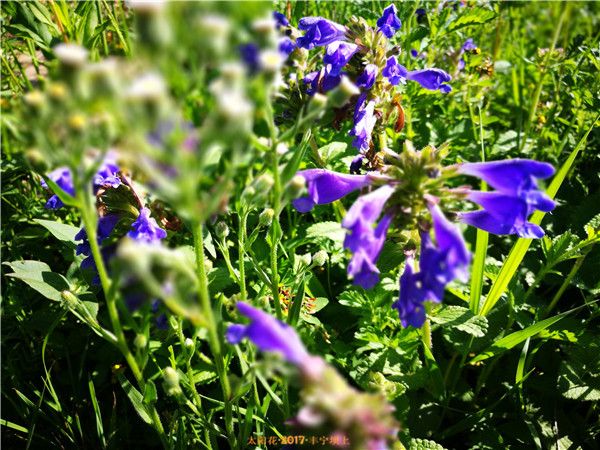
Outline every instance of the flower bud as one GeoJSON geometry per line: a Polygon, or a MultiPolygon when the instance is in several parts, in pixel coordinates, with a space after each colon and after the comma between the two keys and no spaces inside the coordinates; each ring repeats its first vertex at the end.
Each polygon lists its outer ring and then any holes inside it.
{"type": "Polygon", "coordinates": [[[73,130],[78,131],[83,131],[86,125],[87,121],[85,117],[81,114],[76,113],[76,114],[71,115],[68,119],[68,124],[73,130]]]}
{"type": "Polygon", "coordinates": [[[271,34],[275,31],[276,27],[276,23],[274,19],[270,16],[263,18],[254,20],[252,23],[252,28],[255,32],[260,34],[267,35],[271,34]]]}
{"type": "Polygon", "coordinates": [[[67,88],[65,84],[60,82],[53,82],[48,85],[47,92],[52,99],[57,101],[64,100],[67,94],[67,88]]]}
{"type": "Polygon", "coordinates": [[[230,232],[228,225],[225,222],[221,221],[216,224],[215,229],[216,234],[219,239],[224,240],[227,238],[230,232]]]}
{"type": "Polygon", "coordinates": [[[271,208],[266,208],[260,213],[259,218],[259,227],[270,227],[272,223],[274,216],[274,210],[271,208]]]}
{"type": "Polygon", "coordinates": [[[180,386],[180,377],[177,371],[169,366],[163,370],[164,386],[167,395],[172,396],[177,396],[183,393],[180,386]]]}
{"type": "Polygon", "coordinates": [[[306,254],[299,256],[299,259],[300,263],[307,267],[310,266],[310,265],[312,261],[312,257],[310,253],[306,253],[306,254]]]}
{"type": "Polygon", "coordinates": [[[276,149],[277,154],[281,156],[285,155],[289,150],[289,147],[284,143],[278,143],[276,149]]]}
{"type": "Polygon", "coordinates": [[[145,335],[141,334],[137,334],[134,340],[134,346],[139,349],[143,349],[146,348],[148,341],[145,335]]]}
{"type": "Polygon", "coordinates": [[[281,68],[285,60],[279,51],[275,50],[264,50],[259,55],[259,62],[261,69],[267,73],[272,74],[278,72],[281,68]]]}
{"type": "Polygon", "coordinates": [[[328,260],[329,258],[327,252],[323,250],[320,250],[314,254],[312,259],[314,265],[319,267],[324,265],[328,260]]]}
{"type": "Polygon", "coordinates": [[[340,108],[346,104],[351,98],[360,94],[359,88],[346,76],[342,76],[340,84],[329,94],[329,101],[331,105],[336,108],[340,108]]]}
{"type": "Polygon", "coordinates": [[[46,99],[44,95],[40,90],[34,90],[24,95],[24,100],[28,105],[33,107],[37,109],[42,107],[45,103],[46,99]]]}
{"type": "Polygon", "coordinates": [[[86,63],[88,55],[88,51],[84,48],[79,45],[70,43],[61,43],[53,48],[55,54],[59,61],[66,66],[73,67],[80,67],[86,63]]]}
{"type": "Polygon", "coordinates": [[[213,57],[222,57],[226,52],[231,25],[226,17],[212,14],[214,15],[203,15],[198,24],[198,37],[203,44],[203,48],[201,50],[206,52],[213,57]]]}
{"type": "Polygon", "coordinates": [[[195,345],[194,341],[190,338],[186,338],[184,342],[184,346],[189,356],[190,355],[191,357],[195,351],[195,345]]]}
{"type": "Polygon", "coordinates": [[[144,100],[155,101],[164,97],[167,89],[163,79],[158,73],[147,73],[135,79],[125,91],[125,97],[131,100],[144,101],[144,100]]]}
{"type": "Polygon", "coordinates": [[[272,174],[264,173],[255,180],[253,184],[255,187],[256,191],[260,194],[266,193],[271,190],[274,184],[274,180],[272,174]]]}
{"type": "Polygon", "coordinates": [[[327,104],[327,97],[324,95],[319,93],[315,93],[310,101],[308,105],[308,113],[316,112],[320,110],[323,112],[327,104]]]}
{"type": "Polygon", "coordinates": [[[287,186],[286,191],[290,198],[296,198],[301,195],[305,187],[306,183],[304,177],[299,175],[295,175],[290,181],[287,186]]]}
{"type": "Polygon", "coordinates": [[[25,151],[25,156],[30,166],[34,169],[39,172],[45,172],[48,167],[45,159],[43,154],[36,148],[31,148],[25,151]]]}
{"type": "Polygon", "coordinates": [[[79,301],[75,295],[69,291],[65,290],[60,293],[62,300],[63,300],[65,305],[70,309],[75,308],[79,305],[79,301]]]}

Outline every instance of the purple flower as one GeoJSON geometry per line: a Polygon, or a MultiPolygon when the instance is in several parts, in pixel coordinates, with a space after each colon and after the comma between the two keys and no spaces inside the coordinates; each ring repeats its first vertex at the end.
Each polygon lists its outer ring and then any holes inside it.
{"type": "Polygon", "coordinates": [[[389,6],[385,8],[381,17],[377,20],[377,24],[378,28],[387,38],[391,38],[395,33],[401,26],[401,22],[397,15],[397,10],[394,4],[390,4],[389,6]]]}
{"type": "Polygon", "coordinates": [[[244,338],[249,338],[261,351],[278,353],[284,357],[286,361],[298,366],[301,366],[310,356],[299,337],[293,328],[270,315],[244,302],[238,302],[237,307],[240,313],[250,319],[250,324],[246,325],[234,324],[229,326],[226,333],[226,339],[231,344],[237,344],[244,338]]]}
{"type": "Polygon", "coordinates": [[[376,118],[374,111],[375,102],[371,100],[367,102],[366,93],[362,93],[357,102],[354,115],[354,125],[348,134],[355,137],[352,143],[353,146],[361,152],[367,152],[370,147],[372,133],[376,122],[376,118]]]}
{"type": "Polygon", "coordinates": [[[462,47],[461,48],[461,54],[467,51],[475,50],[478,48],[477,47],[474,43],[473,39],[472,38],[468,38],[464,43],[462,47]]]}
{"type": "Polygon", "coordinates": [[[297,39],[297,43],[298,47],[305,48],[310,50],[316,46],[321,46],[326,45],[344,38],[346,30],[346,28],[336,23],[320,17],[307,17],[300,19],[298,29],[306,31],[305,35],[297,39]]]}
{"type": "MultiPolygon", "coordinates": [[[[72,176],[70,169],[65,167],[61,167],[47,174],[47,177],[59,186],[63,191],[72,196],[76,193],[75,192],[72,176]]],[[[56,194],[55,194],[50,197],[45,206],[46,209],[58,209],[65,205],[56,194]]],[[[49,189],[46,181],[42,179],[41,186],[46,189],[49,189]]]]}
{"type": "Polygon", "coordinates": [[[462,174],[478,177],[494,188],[505,193],[519,194],[537,189],[537,179],[546,179],[554,174],[554,167],[548,163],[533,160],[516,158],[507,160],[499,161],[476,163],[464,163],[459,166],[458,172],[462,174]]]}
{"type": "Polygon", "coordinates": [[[426,271],[435,273],[436,280],[446,284],[457,278],[465,283],[468,279],[469,275],[468,269],[471,259],[471,255],[467,248],[463,237],[459,229],[451,222],[447,219],[437,205],[433,205],[429,207],[432,218],[437,247],[437,251],[441,256],[443,262],[433,271],[421,255],[420,266],[422,272],[426,271]]]}
{"type": "Polygon", "coordinates": [[[457,67],[459,71],[463,70],[465,66],[465,62],[464,57],[462,57],[463,54],[468,51],[475,50],[478,48],[477,47],[474,43],[472,38],[468,38],[464,43],[460,50],[459,54],[460,58],[458,62],[458,66],[457,67]]]}
{"type": "Polygon", "coordinates": [[[121,180],[119,176],[120,169],[116,162],[115,155],[109,153],[101,165],[98,171],[95,175],[93,179],[94,192],[95,192],[102,187],[109,187],[116,188],[121,184],[121,180]]]}
{"type": "Polygon", "coordinates": [[[544,179],[550,177],[554,172],[553,166],[547,163],[524,159],[512,159],[483,163],[466,163],[459,166],[458,173],[479,177],[496,190],[492,192],[483,192],[473,191],[468,195],[468,199],[482,206],[483,210],[462,213],[460,217],[463,222],[482,229],[494,234],[516,234],[521,237],[532,238],[541,238],[545,233],[539,226],[527,221],[527,217],[536,210],[548,212],[555,208],[555,202],[538,188],[537,179],[544,179]]]}
{"type": "Polygon", "coordinates": [[[416,49],[412,48],[411,47],[410,53],[413,58],[417,58],[419,56],[419,52],[416,49]]]}
{"type": "Polygon", "coordinates": [[[426,10],[422,8],[418,8],[415,12],[415,15],[418,17],[425,16],[426,14],[426,10]]]}
{"type": "Polygon", "coordinates": [[[362,74],[357,77],[356,82],[356,86],[366,89],[370,89],[373,85],[375,83],[378,72],[378,67],[374,64],[367,64],[362,74]]]}
{"type": "Polygon", "coordinates": [[[451,76],[441,69],[433,68],[428,69],[422,69],[408,72],[406,78],[410,80],[418,82],[423,87],[430,90],[439,90],[444,93],[448,93],[453,89],[448,85],[446,83],[451,80],[451,76]]]}
{"type": "Polygon", "coordinates": [[[461,233],[443,214],[436,204],[429,207],[431,213],[436,241],[435,246],[428,233],[421,233],[421,248],[419,266],[421,270],[417,273],[413,272],[413,258],[407,258],[405,270],[400,279],[400,297],[392,306],[398,311],[403,326],[421,327],[425,320],[425,310],[423,302],[428,301],[441,302],[443,298],[445,287],[448,283],[457,278],[463,281],[468,280],[468,269],[471,257],[461,233]]]}
{"type": "Polygon", "coordinates": [[[358,49],[358,45],[339,41],[337,41],[327,45],[323,63],[325,64],[326,74],[334,77],[339,75],[343,67],[347,64],[358,49]]]}
{"type": "Polygon", "coordinates": [[[289,22],[287,18],[284,14],[277,11],[273,11],[273,18],[275,19],[276,23],[278,29],[282,27],[287,27],[289,26],[289,22]]]}
{"type": "Polygon", "coordinates": [[[278,49],[280,53],[284,55],[288,55],[293,52],[296,47],[296,44],[288,37],[282,37],[279,41],[278,45],[278,49]]]}
{"type": "Polygon", "coordinates": [[[422,283],[420,280],[420,273],[413,273],[413,258],[407,258],[404,271],[400,279],[400,292],[399,299],[393,303],[392,307],[398,310],[399,316],[403,327],[412,326],[419,329],[423,324],[425,320],[425,314],[424,299],[422,287],[422,283]]]}
{"type": "Polygon", "coordinates": [[[366,289],[373,287],[379,280],[379,271],[375,265],[385,241],[387,230],[391,224],[392,216],[386,214],[375,228],[374,225],[381,215],[387,201],[395,189],[387,184],[370,193],[359,197],[352,206],[342,221],[342,226],[348,230],[344,243],[344,247],[351,251],[353,255],[348,266],[348,274],[354,278],[354,284],[361,286],[366,289]]]}
{"type": "Polygon", "coordinates": [[[370,178],[366,175],[350,175],[338,173],[322,169],[308,169],[297,173],[304,178],[307,184],[308,197],[302,197],[294,200],[293,205],[299,212],[304,213],[310,211],[317,204],[325,204],[330,203],[343,197],[353,191],[364,187],[370,184],[370,178]]]}
{"type": "Polygon", "coordinates": [[[259,49],[257,45],[253,43],[249,43],[240,46],[239,49],[240,55],[242,60],[247,67],[250,72],[253,73],[257,72],[260,68],[259,49]]]}
{"type": "Polygon", "coordinates": [[[387,77],[391,85],[397,85],[401,82],[404,83],[406,78],[407,78],[408,72],[406,68],[397,62],[396,56],[391,56],[387,61],[385,67],[382,72],[383,76],[387,77]]]}
{"type": "Polygon", "coordinates": [[[545,232],[537,225],[527,221],[527,217],[536,209],[550,211],[554,206],[554,202],[545,198],[532,198],[529,204],[527,200],[517,196],[504,194],[500,192],[485,192],[473,191],[468,195],[468,199],[482,206],[484,210],[463,213],[459,216],[463,222],[494,234],[501,235],[515,234],[524,238],[541,238],[545,232]]]}
{"type": "Polygon", "coordinates": [[[315,71],[306,75],[303,80],[306,85],[308,85],[306,91],[308,95],[312,95],[318,92],[319,86],[320,71],[315,71]]]}
{"type": "MultiPolygon", "coordinates": [[[[76,254],[87,256],[82,260],[80,268],[85,270],[90,269],[97,273],[96,266],[89,242],[86,230],[83,227],[74,237],[74,241],[82,241],[76,248],[76,254]]],[[[120,216],[116,214],[109,214],[98,218],[96,237],[99,247],[110,236],[120,219],[120,216]]],[[[101,248],[101,253],[104,263],[107,264],[114,254],[115,250],[114,244],[109,246],[101,248]]],[[[96,275],[91,283],[95,285],[99,284],[99,277],[96,275]]]]}
{"type": "Polygon", "coordinates": [[[341,75],[334,76],[330,76],[325,73],[325,69],[321,69],[320,71],[317,71],[307,74],[303,80],[308,86],[306,91],[308,95],[312,95],[317,92],[321,91],[326,92],[336,87],[341,81],[341,75]]]}
{"type": "Polygon", "coordinates": [[[131,238],[137,241],[147,243],[156,243],[167,236],[166,231],[159,227],[155,219],[150,217],[150,210],[145,207],[141,209],[137,220],[132,223],[131,228],[127,235],[131,238]]]}

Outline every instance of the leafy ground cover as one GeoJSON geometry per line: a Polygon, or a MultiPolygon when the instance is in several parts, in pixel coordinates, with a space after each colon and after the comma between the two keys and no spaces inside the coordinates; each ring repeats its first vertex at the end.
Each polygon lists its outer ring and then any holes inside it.
{"type": "Polygon", "coordinates": [[[8,448],[458,448],[598,448],[600,383],[599,343],[600,203],[598,3],[592,2],[314,2],[237,3],[6,2],[2,2],[2,443],[8,448]]]}

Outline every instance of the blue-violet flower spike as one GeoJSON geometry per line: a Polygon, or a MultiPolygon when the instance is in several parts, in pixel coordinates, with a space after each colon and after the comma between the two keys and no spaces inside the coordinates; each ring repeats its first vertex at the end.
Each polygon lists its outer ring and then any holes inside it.
{"type": "Polygon", "coordinates": [[[348,211],[342,222],[342,226],[348,230],[344,243],[344,247],[354,253],[348,266],[348,274],[354,278],[354,283],[366,289],[373,287],[379,280],[379,271],[375,265],[385,242],[386,235],[392,219],[392,215],[384,215],[379,224],[374,227],[382,212],[387,201],[394,191],[392,186],[385,185],[370,193],[359,197],[348,211]]]}
{"type": "Polygon", "coordinates": [[[408,72],[406,78],[410,80],[418,82],[423,87],[430,90],[439,90],[446,93],[451,91],[451,86],[444,84],[451,80],[451,76],[441,69],[433,68],[418,70],[408,72]]]}
{"type": "Polygon", "coordinates": [[[282,27],[286,27],[289,26],[289,22],[286,16],[282,13],[277,11],[273,11],[273,18],[275,19],[276,23],[278,29],[282,27]]]}
{"type": "Polygon", "coordinates": [[[413,258],[407,258],[404,271],[400,279],[400,292],[399,299],[391,306],[398,310],[399,316],[403,327],[412,326],[419,329],[425,321],[426,316],[425,311],[422,284],[418,273],[413,273],[413,258]]]}
{"type": "Polygon", "coordinates": [[[357,77],[356,82],[357,86],[368,90],[372,87],[376,80],[378,72],[378,67],[374,64],[367,64],[362,74],[357,77]]]}
{"type": "MultiPolygon", "coordinates": [[[[48,178],[58,185],[63,191],[72,196],[75,194],[75,189],[70,169],[65,167],[61,167],[47,174],[48,178]]],[[[55,193],[49,199],[45,205],[45,209],[58,209],[65,205],[55,193]]],[[[41,186],[46,189],[50,189],[46,182],[42,178],[41,182],[41,186]]]]}
{"type": "Polygon", "coordinates": [[[306,17],[299,20],[298,29],[306,31],[305,35],[297,39],[297,43],[298,47],[305,48],[310,50],[316,46],[323,46],[339,40],[343,39],[345,35],[346,29],[345,27],[336,23],[320,17],[306,17]]]}
{"type": "Polygon", "coordinates": [[[355,138],[351,144],[363,154],[369,150],[371,142],[373,129],[376,123],[376,117],[374,112],[375,102],[366,100],[366,93],[362,93],[358,98],[354,114],[354,125],[348,134],[355,137],[355,138]]]}
{"type": "Polygon", "coordinates": [[[337,41],[327,45],[325,55],[323,61],[328,76],[338,76],[345,65],[347,64],[358,49],[357,45],[340,41],[337,41]]]}
{"type": "Polygon", "coordinates": [[[516,159],[499,161],[475,163],[464,163],[459,166],[458,172],[462,174],[478,177],[497,190],[507,193],[512,193],[517,194],[526,190],[537,189],[537,179],[545,179],[553,175],[555,171],[551,164],[527,159],[516,159]]]}
{"type": "Polygon", "coordinates": [[[293,205],[298,211],[304,213],[310,211],[315,205],[327,204],[339,199],[353,191],[364,187],[370,184],[370,178],[366,175],[351,175],[334,172],[323,169],[308,169],[297,173],[305,179],[307,185],[308,197],[302,197],[294,200],[293,205]]]}
{"type": "Polygon", "coordinates": [[[167,236],[166,231],[159,227],[155,219],[150,217],[150,210],[145,207],[141,209],[137,220],[132,223],[131,228],[127,235],[134,240],[145,243],[156,243],[167,236]]]}
{"type": "Polygon", "coordinates": [[[238,302],[237,307],[240,312],[250,320],[250,324],[246,325],[235,324],[228,327],[226,338],[230,344],[237,344],[244,338],[248,338],[261,350],[267,352],[275,352],[280,354],[289,362],[298,366],[302,365],[305,360],[310,356],[296,332],[293,328],[270,315],[265,312],[251,306],[244,302],[238,302]]]}
{"type": "Polygon", "coordinates": [[[387,38],[391,38],[395,33],[401,26],[401,22],[397,15],[397,10],[395,4],[391,4],[385,8],[381,17],[377,20],[377,24],[378,28],[387,38]]]}
{"type": "Polygon", "coordinates": [[[403,66],[397,62],[396,56],[392,56],[387,60],[386,65],[382,71],[382,75],[387,78],[392,85],[397,85],[402,82],[404,84],[408,74],[408,70],[403,66]]]}

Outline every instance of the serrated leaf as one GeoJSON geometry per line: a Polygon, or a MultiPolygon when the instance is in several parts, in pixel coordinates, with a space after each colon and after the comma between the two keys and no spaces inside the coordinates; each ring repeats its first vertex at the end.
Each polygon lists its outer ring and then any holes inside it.
{"type": "Polygon", "coordinates": [[[330,221],[332,222],[322,222],[312,225],[307,229],[306,234],[307,238],[311,240],[329,239],[333,241],[341,247],[343,243],[346,234],[340,223],[330,221]]]}
{"type": "Polygon", "coordinates": [[[473,8],[471,11],[461,16],[456,20],[450,23],[446,29],[445,35],[462,28],[474,25],[479,25],[483,24],[492,20],[496,17],[496,13],[492,10],[480,8],[473,8]]]}
{"type": "Polygon", "coordinates": [[[444,447],[434,441],[425,439],[416,439],[414,438],[410,440],[409,450],[445,450],[444,447]]]}
{"type": "Polygon", "coordinates": [[[74,226],[54,221],[50,221],[41,219],[34,219],[35,222],[41,225],[49,231],[53,236],[62,241],[69,242],[74,242],[75,235],[79,232],[79,228],[74,226]]]}
{"type": "Polygon", "coordinates": [[[330,162],[334,161],[337,157],[345,152],[347,148],[347,143],[343,142],[332,142],[318,149],[319,154],[324,161],[329,164],[330,162]]]}
{"type": "Polygon", "coordinates": [[[565,398],[582,401],[596,401],[600,400],[600,373],[591,371],[584,365],[571,362],[563,362],[560,367],[557,385],[559,391],[565,398]]]}
{"type": "Polygon", "coordinates": [[[444,326],[444,328],[449,328],[451,327],[476,337],[484,337],[488,328],[488,322],[484,317],[475,315],[467,308],[459,306],[449,305],[444,305],[435,314],[431,316],[431,321],[444,326]]]}

